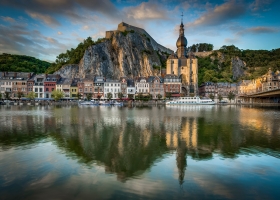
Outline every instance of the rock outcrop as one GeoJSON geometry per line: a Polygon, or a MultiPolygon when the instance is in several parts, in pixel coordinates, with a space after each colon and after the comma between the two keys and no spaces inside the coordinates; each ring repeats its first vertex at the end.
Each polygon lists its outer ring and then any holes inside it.
{"type": "MultiPolygon", "coordinates": [[[[86,50],[82,59],[78,65],[66,65],[56,72],[56,74],[60,74],[62,77],[83,78],[87,75],[92,75],[103,76],[112,79],[118,79],[122,76],[132,77],[139,76],[147,76],[159,74],[158,66],[161,66],[168,56],[172,51],[158,44],[142,29],[137,30],[137,27],[130,26],[133,28],[123,30],[111,31],[110,33],[106,32],[106,37],[103,42],[91,46],[86,50]]],[[[123,23],[118,26],[123,26],[123,23]]]]}

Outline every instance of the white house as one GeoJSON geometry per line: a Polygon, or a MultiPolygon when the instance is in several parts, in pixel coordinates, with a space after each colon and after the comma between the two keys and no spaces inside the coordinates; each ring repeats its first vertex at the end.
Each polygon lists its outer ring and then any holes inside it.
{"type": "Polygon", "coordinates": [[[112,99],[117,99],[118,97],[118,93],[122,92],[121,91],[121,83],[117,80],[113,80],[107,79],[104,83],[104,97],[107,98],[108,98],[108,93],[111,93],[112,95],[112,99]]]}

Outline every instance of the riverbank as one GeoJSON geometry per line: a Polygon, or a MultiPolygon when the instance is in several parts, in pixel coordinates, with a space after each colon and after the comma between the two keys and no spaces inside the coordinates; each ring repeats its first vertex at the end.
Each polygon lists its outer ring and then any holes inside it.
{"type": "MultiPolygon", "coordinates": [[[[64,106],[78,105],[78,101],[41,101],[37,102],[31,101],[33,102],[27,101],[14,101],[16,102],[10,101],[12,102],[0,102],[0,105],[21,106],[28,106],[26,105],[33,106],[40,106],[55,105],[59,105],[64,106]]],[[[154,106],[161,105],[161,106],[165,105],[166,102],[164,100],[158,101],[123,101],[124,106],[154,106]]],[[[237,103],[233,102],[235,103],[218,103],[215,105],[222,106],[230,105],[243,106],[251,106],[270,107],[280,107],[280,103],[237,103]]]]}

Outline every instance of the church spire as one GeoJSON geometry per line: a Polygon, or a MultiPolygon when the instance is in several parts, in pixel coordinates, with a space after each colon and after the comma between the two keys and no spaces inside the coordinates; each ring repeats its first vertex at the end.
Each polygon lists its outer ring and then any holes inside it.
{"type": "Polygon", "coordinates": [[[183,18],[183,13],[182,11],[181,18],[181,23],[179,31],[179,37],[176,43],[177,49],[178,47],[177,52],[178,59],[179,58],[186,57],[186,52],[187,40],[184,35],[184,31],[183,18]]]}

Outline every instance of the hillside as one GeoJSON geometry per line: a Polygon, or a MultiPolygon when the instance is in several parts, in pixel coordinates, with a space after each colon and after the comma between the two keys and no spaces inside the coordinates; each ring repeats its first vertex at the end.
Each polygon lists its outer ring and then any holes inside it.
{"type": "Polygon", "coordinates": [[[44,73],[48,68],[51,64],[51,63],[37,59],[33,57],[22,55],[15,55],[3,53],[3,54],[0,55],[0,71],[4,71],[23,72],[27,72],[44,73]]]}
{"type": "Polygon", "coordinates": [[[199,69],[198,75],[199,83],[210,81],[215,82],[236,82],[242,79],[252,79],[260,76],[265,74],[270,67],[273,71],[280,70],[280,48],[271,50],[242,50],[237,47],[231,45],[229,46],[224,46],[220,49],[215,51],[210,52],[205,52],[205,54],[197,54],[199,69]]]}

